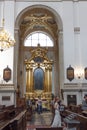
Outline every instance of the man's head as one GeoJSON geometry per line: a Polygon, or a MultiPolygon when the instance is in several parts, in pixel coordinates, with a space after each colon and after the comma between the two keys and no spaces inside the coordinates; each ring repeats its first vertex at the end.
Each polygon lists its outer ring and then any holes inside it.
{"type": "Polygon", "coordinates": [[[85,94],[84,97],[85,100],[87,100],[87,94],[85,94]]]}
{"type": "Polygon", "coordinates": [[[60,100],[58,96],[57,95],[55,99],[58,103],[60,100]]]}

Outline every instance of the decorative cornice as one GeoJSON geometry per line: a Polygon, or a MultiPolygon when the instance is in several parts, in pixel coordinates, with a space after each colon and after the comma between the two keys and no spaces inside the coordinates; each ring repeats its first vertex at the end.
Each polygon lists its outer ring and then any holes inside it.
{"type": "MultiPolygon", "coordinates": [[[[69,1],[76,2],[83,1],[81,2],[86,1],[87,1],[87,0],[32,0],[34,1],[30,0],[6,0],[4,1],[8,1],[21,2],[58,2],[69,1]]],[[[1,3],[3,0],[0,0],[1,3]]]]}
{"type": "Polygon", "coordinates": [[[14,0],[17,2],[62,2],[64,0],[32,0],[34,1],[30,0],[14,0]]]}
{"type": "MultiPolygon", "coordinates": [[[[83,1],[81,2],[86,1],[87,1],[87,0],[32,0],[34,1],[30,0],[13,0],[16,2],[58,2],[69,1],[76,2],[83,1]]],[[[11,1],[12,0],[10,0],[10,1],[11,1]]]]}
{"type": "Polygon", "coordinates": [[[63,92],[85,92],[83,91],[87,92],[87,89],[86,88],[82,89],[75,88],[71,89],[69,88],[67,89],[62,89],[63,92]]]}
{"type": "Polygon", "coordinates": [[[13,84],[0,84],[0,91],[15,91],[15,88],[13,84]]]}
{"type": "Polygon", "coordinates": [[[87,91],[87,83],[83,83],[81,84],[82,88],[80,86],[78,83],[66,83],[65,82],[64,87],[63,89],[68,90],[66,89],[86,89],[87,91]]]}

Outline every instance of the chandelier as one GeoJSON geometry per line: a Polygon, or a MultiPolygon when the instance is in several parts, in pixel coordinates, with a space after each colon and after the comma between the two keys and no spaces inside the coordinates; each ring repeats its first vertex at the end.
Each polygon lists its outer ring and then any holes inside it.
{"type": "MultiPolygon", "coordinates": [[[[4,23],[5,19],[4,21],[4,15],[3,16],[2,27],[0,30],[0,51],[2,51],[6,50],[11,47],[14,46],[15,42],[14,38],[8,33],[10,32],[7,32],[4,28],[4,23]]],[[[4,4],[3,6],[3,14],[4,14],[4,4]]]]}

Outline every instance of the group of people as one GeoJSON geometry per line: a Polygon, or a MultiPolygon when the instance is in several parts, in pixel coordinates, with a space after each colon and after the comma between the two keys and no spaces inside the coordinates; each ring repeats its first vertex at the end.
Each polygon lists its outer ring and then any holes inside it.
{"type": "MultiPolygon", "coordinates": [[[[55,96],[51,102],[51,104],[53,115],[53,119],[51,125],[51,127],[60,127],[61,125],[61,120],[60,109],[60,105],[61,103],[59,97],[56,96],[56,98],[55,96]]],[[[39,95],[37,100],[33,99],[35,98],[30,99],[30,96],[27,101],[27,106],[28,108],[32,108],[33,113],[34,112],[37,111],[39,115],[41,113],[42,113],[43,110],[42,105],[42,100],[40,96],[39,95]]]]}
{"type": "MultiPolygon", "coordinates": [[[[53,116],[54,114],[53,119],[51,126],[52,127],[60,127],[62,123],[60,122],[62,122],[61,119],[60,111],[62,110],[60,110],[62,102],[60,101],[59,97],[55,97],[55,99],[54,97],[51,103],[52,109],[53,114],[54,112],[53,116]]],[[[85,93],[84,98],[82,101],[82,109],[81,107],[82,111],[87,111],[87,93],[86,95],[85,93]]]]}
{"type": "Polygon", "coordinates": [[[39,115],[41,112],[42,114],[42,100],[40,96],[39,95],[37,100],[35,100],[34,96],[31,100],[30,97],[27,99],[27,108],[32,108],[33,113],[34,112],[37,111],[39,115]]]}
{"type": "MultiPolygon", "coordinates": [[[[52,124],[51,122],[51,127],[60,127],[61,125],[61,118],[60,111],[60,107],[62,103],[59,98],[58,96],[55,96],[51,102],[51,106],[53,115],[52,124]]],[[[33,107],[32,108],[34,112],[35,110],[39,113],[38,114],[42,113],[43,110],[42,105],[42,100],[40,96],[39,96],[37,100],[36,101],[33,97],[32,101],[29,97],[27,101],[27,106],[29,107],[33,107]],[[37,108],[36,109],[36,107],[37,107],[37,108]]]]}
{"type": "MultiPolygon", "coordinates": [[[[58,96],[56,96],[52,99],[51,104],[51,108],[53,115],[53,119],[51,125],[51,127],[61,127],[62,121],[60,112],[61,110],[61,106],[65,106],[64,105],[61,101],[58,96]]],[[[40,96],[39,96],[37,100],[34,99],[34,97],[31,101],[30,97],[27,101],[27,106],[30,107],[32,106],[33,111],[35,111],[35,108],[37,110],[38,114],[42,113],[43,108],[42,107],[42,100],[40,96]],[[36,107],[37,105],[37,109],[36,107]]],[[[82,102],[82,110],[87,110],[87,94],[85,94],[84,99],[82,102]]],[[[63,111],[63,108],[62,109],[63,111]]]]}
{"type": "Polygon", "coordinates": [[[54,97],[51,103],[53,115],[53,119],[52,122],[51,127],[60,127],[61,125],[61,121],[60,108],[61,101],[60,101],[59,97],[54,97]]]}

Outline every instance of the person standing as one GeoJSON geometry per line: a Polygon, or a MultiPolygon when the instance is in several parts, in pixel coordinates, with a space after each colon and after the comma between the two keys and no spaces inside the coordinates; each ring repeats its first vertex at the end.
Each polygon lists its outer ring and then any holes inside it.
{"type": "Polygon", "coordinates": [[[31,99],[32,105],[32,111],[35,112],[35,108],[36,102],[34,96],[32,100],[31,99]]]}
{"type": "Polygon", "coordinates": [[[85,110],[87,110],[87,94],[85,94],[84,99],[82,102],[82,108],[83,112],[85,110]]]}
{"type": "Polygon", "coordinates": [[[32,103],[30,97],[28,97],[27,102],[27,108],[31,108],[32,107],[32,103]]]}
{"type": "Polygon", "coordinates": [[[37,106],[38,114],[42,113],[42,100],[40,96],[38,97],[37,106]]]}
{"type": "Polygon", "coordinates": [[[55,113],[52,125],[50,126],[53,127],[61,127],[61,118],[59,108],[59,103],[58,105],[59,101],[59,98],[57,97],[55,102],[54,105],[55,113]]]}

